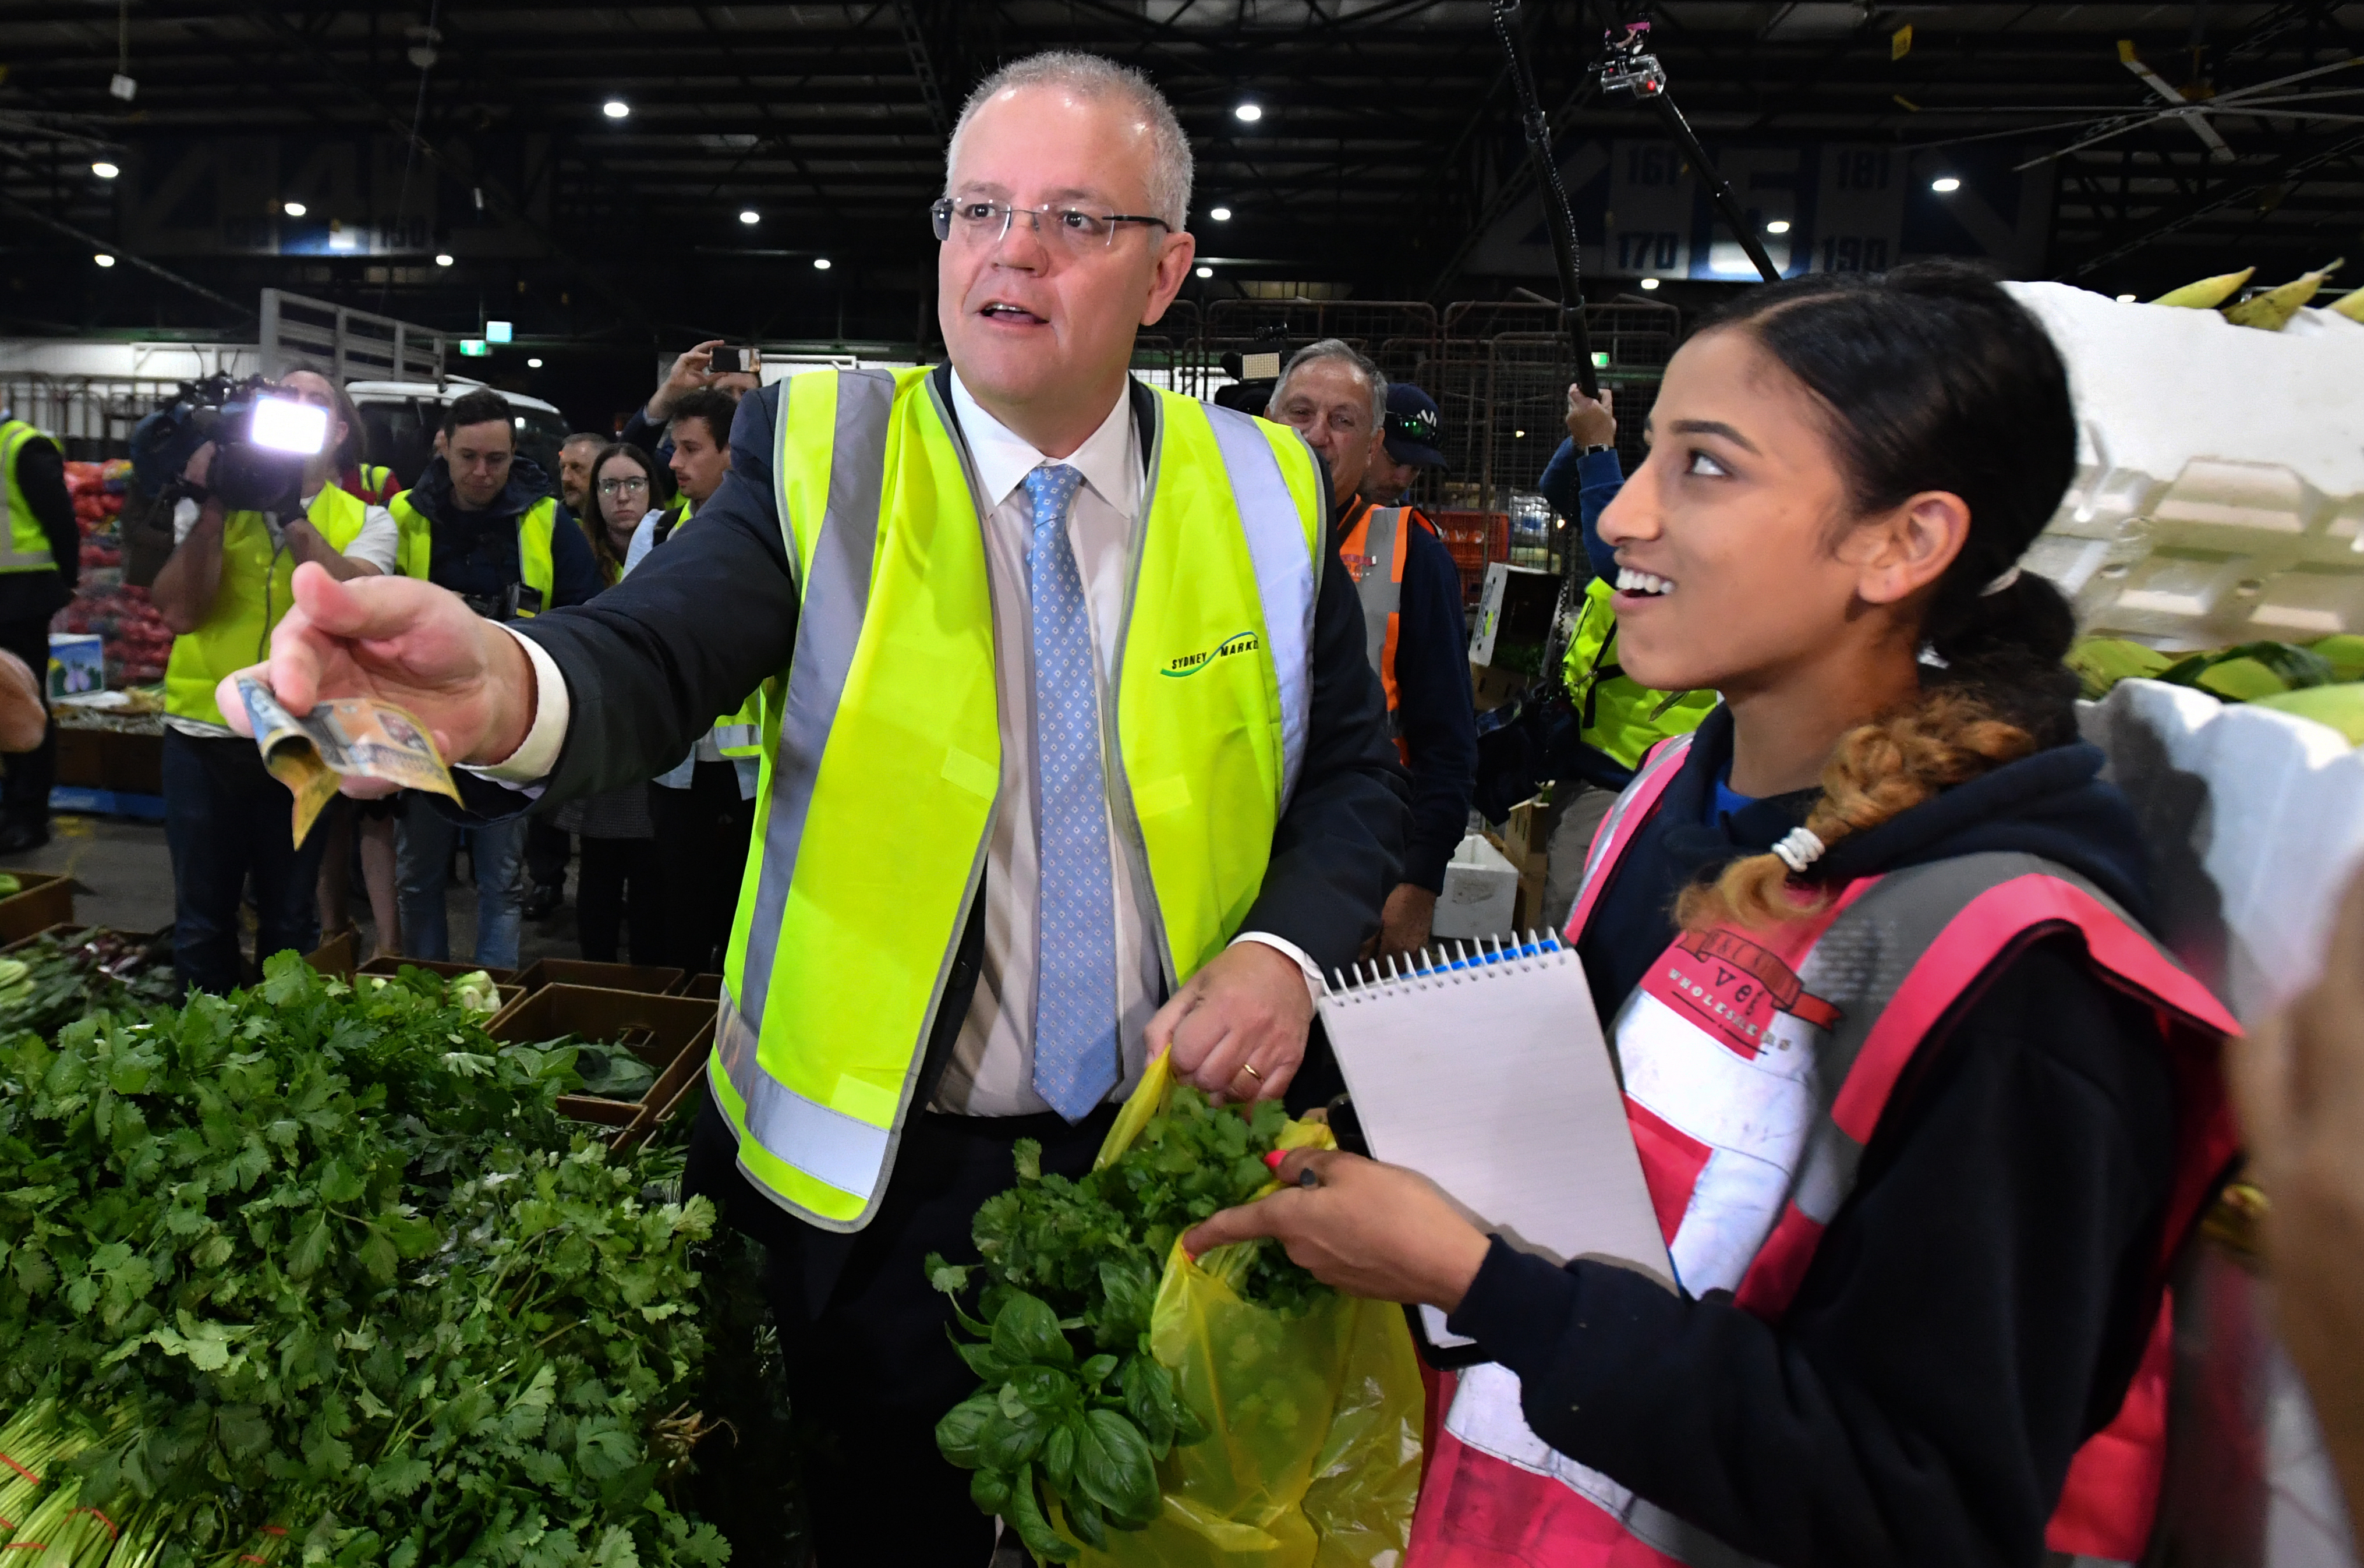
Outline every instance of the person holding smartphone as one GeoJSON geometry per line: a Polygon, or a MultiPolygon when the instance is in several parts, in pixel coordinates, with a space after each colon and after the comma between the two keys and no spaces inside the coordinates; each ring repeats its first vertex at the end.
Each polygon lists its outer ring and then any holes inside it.
{"type": "Polygon", "coordinates": [[[667,428],[682,398],[696,391],[712,387],[734,400],[761,387],[761,355],[752,348],[731,348],[719,339],[704,341],[679,354],[649,401],[628,419],[618,439],[638,447],[663,462],[671,456],[667,428]]]}

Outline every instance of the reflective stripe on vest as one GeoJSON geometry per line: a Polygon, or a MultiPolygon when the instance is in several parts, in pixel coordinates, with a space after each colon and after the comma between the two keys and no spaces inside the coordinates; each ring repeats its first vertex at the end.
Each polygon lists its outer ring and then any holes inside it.
{"type": "MultiPolygon", "coordinates": [[[[219,584],[204,624],[174,639],[166,669],[166,713],[215,725],[226,722],[216,702],[216,689],[222,677],[269,657],[269,633],[292,606],[293,553],[281,543],[275,547],[262,513],[240,510],[225,517],[219,584]]],[[[360,535],[366,519],[365,504],[332,484],[322,488],[308,509],[308,518],[330,546],[341,552],[360,535]]]]}
{"type": "Polygon", "coordinates": [[[1635,768],[1650,748],[1667,738],[1693,731],[1720,700],[1713,692],[1667,693],[1646,688],[1624,674],[1615,662],[1613,648],[1616,634],[1612,584],[1596,577],[1586,588],[1563,665],[1563,682],[1580,720],[1580,740],[1626,770],[1635,768]]]}
{"type": "Polygon", "coordinates": [[[1410,761],[1402,735],[1396,663],[1399,635],[1401,588],[1411,526],[1433,528],[1423,517],[1409,506],[1379,507],[1366,501],[1339,546],[1342,561],[1355,579],[1366,623],[1367,660],[1383,686],[1390,730],[1401,756],[1410,761]],[[1384,562],[1387,570],[1375,570],[1384,562]]]}
{"type": "MultiPolygon", "coordinates": [[[[726,759],[753,759],[763,754],[763,730],[762,691],[760,686],[739,708],[717,720],[708,734],[726,759]]],[[[667,538],[695,517],[697,504],[685,495],[667,538]]]]}
{"type": "Polygon", "coordinates": [[[31,425],[17,419],[0,423],[0,573],[20,573],[55,569],[49,539],[23,493],[17,472],[17,460],[31,441],[51,439],[31,425]]]}
{"type": "MultiPolygon", "coordinates": [[[[551,607],[554,595],[553,540],[558,503],[555,497],[545,495],[518,518],[520,581],[541,593],[543,608],[551,607]]],[[[433,521],[411,501],[416,490],[404,490],[385,504],[398,525],[398,570],[402,575],[431,581],[433,521]]],[[[531,612],[521,612],[520,618],[530,618],[531,612]]]]}
{"type": "MultiPolygon", "coordinates": [[[[992,595],[972,467],[928,370],[814,372],[785,383],[776,423],[775,501],[802,606],[790,668],[762,708],[767,742],[752,852],[730,947],[709,1084],[738,1136],[740,1167],[775,1203],[827,1229],[866,1225],[883,1191],[983,865],[1001,778],[992,595]],[[921,840],[883,855],[872,832],[879,802],[893,798],[921,840]]],[[[1303,756],[1313,607],[1323,533],[1312,454],[1292,430],[1160,392],[1143,492],[1128,550],[1132,572],[1112,697],[1103,713],[1110,810],[1149,884],[1165,979],[1176,986],[1223,949],[1260,888],[1274,830],[1303,756]]]]}
{"type": "MultiPolygon", "coordinates": [[[[2157,1285],[2235,1148],[2215,1078],[2217,1046],[2237,1028],[2214,998],[2091,883],[2050,862],[2019,852],[1967,855],[1849,884],[1821,914],[1771,929],[1679,935],[1623,1003],[1612,1030],[1637,1151],[1685,1294],[1731,1291],[1735,1306],[1777,1323],[1801,1284],[1825,1228],[1852,1192],[1862,1151],[1919,1046],[1982,976],[2037,935],[2076,933],[2095,970],[2154,1006],[2179,1089],[2177,1173],[2152,1281],[2157,1285]]],[[[1553,1563],[1625,1563],[1636,1542],[1664,1561],[1715,1568],[1748,1562],[1732,1548],[1545,1444],[1523,1421],[1518,1376],[1500,1365],[1473,1368],[1460,1380],[1422,1501],[1412,1553],[1438,1568],[1495,1562],[1505,1540],[1551,1543],[1553,1563]]],[[[1597,837],[1569,940],[1580,937],[1605,884],[1679,766],[1687,740],[1653,756],[1597,837]]],[[[2113,1497],[2064,1492],[2059,1512],[2138,1556],[2155,1498],[2120,1485],[2113,1497]]],[[[2096,1445],[2122,1440],[2122,1427],[2143,1425],[2136,1387],[2096,1445]]]]}

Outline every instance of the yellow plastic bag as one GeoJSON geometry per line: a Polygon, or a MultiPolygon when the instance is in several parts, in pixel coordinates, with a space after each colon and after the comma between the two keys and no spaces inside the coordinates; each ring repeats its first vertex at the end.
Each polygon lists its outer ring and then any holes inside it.
{"type": "MultiPolygon", "coordinates": [[[[1294,1318],[1243,1301],[1232,1285],[1256,1243],[1217,1249],[1193,1263],[1176,1243],[1166,1263],[1152,1314],[1151,1353],[1175,1374],[1177,1392],[1212,1435],[1199,1443],[1174,1449],[1158,1467],[1165,1512],[1142,1531],[1110,1531],[1108,1551],[1084,1551],[1081,1562],[1094,1568],[1390,1568],[1405,1551],[1418,1490],[1423,1396],[1416,1358],[1399,1307],[1336,1296],[1294,1318]]],[[[1121,1113],[1098,1158],[1103,1166],[1121,1153],[1165,1103],[1172,1080],[1162,1055],[1121,1113]]],[[[1335,1147],[1327,1126],[1292,1121],[1279,1140],[1283,1147],[1335,1147]]]]}

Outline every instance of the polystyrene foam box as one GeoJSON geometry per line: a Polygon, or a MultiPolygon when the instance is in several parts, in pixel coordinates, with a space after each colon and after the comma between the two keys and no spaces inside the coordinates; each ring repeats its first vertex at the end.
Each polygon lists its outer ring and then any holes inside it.
{"type": "Polygon", "coordinates": [[[1432,932],[1438,939],[1471,939],[1509,934],[1512,928],[1518,883],[1518,871],[1484,837],[1474,833],[1465,838],[1446,869],[1444,884],[1434,911],[1432,932]]]}
{"type": "Polygon", "coordinates": [[[2280,333],[2231,325],[2217,311],[2126,304],[2064,284],[2013,283],[2005,285],[2045,323],[2068,366],[2080,432],[2077,473],[2056,516],[2023,562],[2070,595],[2085,631],[2131,637],[2172,651],[2268,638],[2301,641],[2338,632],[2364,632],[2364,327],[2326,311],[2303,310],[2280,333]]]}

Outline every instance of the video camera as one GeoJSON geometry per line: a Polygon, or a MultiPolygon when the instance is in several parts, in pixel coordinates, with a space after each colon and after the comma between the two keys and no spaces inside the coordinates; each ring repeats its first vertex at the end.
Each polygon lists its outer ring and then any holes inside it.
{"type": "Polygon", "coordinates": [[[130,439],[135,483],[149,497],[160,496],[179,483],[193,455],[208,441],[215,446],[206,489],[231,510],[294,510],[298,500],[305,461],[326,446],[329,426],[329,410],[301,401],[259,374],[240,380],[220,374],[183,384],[175,395],[138,424],[130,439]]]}

